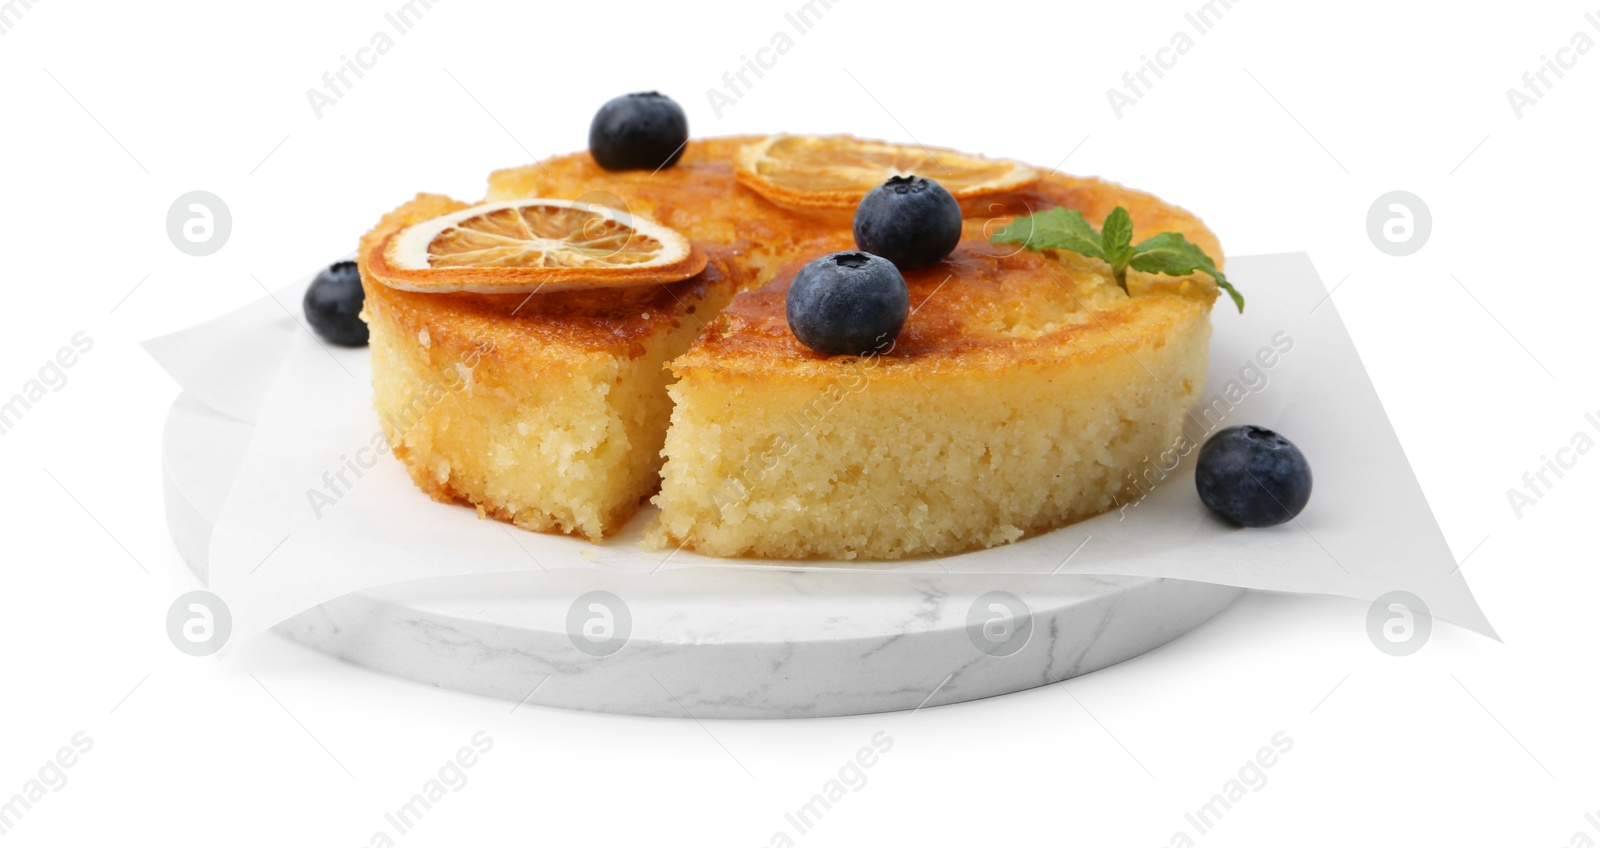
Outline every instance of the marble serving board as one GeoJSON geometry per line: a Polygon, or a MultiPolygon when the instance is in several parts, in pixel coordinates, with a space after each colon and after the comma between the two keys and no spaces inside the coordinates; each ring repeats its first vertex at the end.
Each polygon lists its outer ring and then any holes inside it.
{"type": "MultiPolygon", "coordinates": [[[[591,568],[446,577],[370,588],[317,605],[277,625],[278,633],[335,657],[428,684],[530,704],[639,715],[704,718],[797,718],[915,709],[993,696],[1057,682],[1146,653],[1199,626],[1243,594],[1239,588],[1165,578],[814,571],[774,569],[699,568],[624,575],[591,568]]],[[[163,456],[166,507],[172,536],[189,567],[204,580],[212,532],[250,439],[252,427],[185,393],[176,399],[166,421],[163,456]]]]}

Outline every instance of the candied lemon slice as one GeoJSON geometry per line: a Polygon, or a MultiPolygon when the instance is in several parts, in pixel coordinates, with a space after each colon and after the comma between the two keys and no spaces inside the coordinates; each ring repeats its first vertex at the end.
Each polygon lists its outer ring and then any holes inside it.
{"type": "Polygon", "coordinates": [[[853,208],[867,192],[894,176],[915,174],[939,183],[959,200],[1014,190],[1040,180],[1041,174],[1027,165],[1010,160],[987,158],[946,149],[859,139],[851,136],[775,135],[742,148],[736,159],[736,176],[739,181],[778,205],[801,208],[853,208]]]}
{"type": "Polygon", "coordinates": [[[528,198],[470,207],[399,230],[385,240],[368,263],[374,277],[393,288],[421,292],[524,293],[666,283],[685,279],[703,271],[708,259],[682,235],[649,219],[607,206],[558,199],[528,198]]]}

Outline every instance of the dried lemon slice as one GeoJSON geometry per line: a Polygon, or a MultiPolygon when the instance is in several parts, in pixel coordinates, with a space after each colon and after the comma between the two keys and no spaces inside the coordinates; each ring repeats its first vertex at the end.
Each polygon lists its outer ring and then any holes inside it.
{"type": "Polygon", "coordinates": [[[606,206],[557,199],[527,198],[470,207],[399,230],[384,240],[368,261],[372,276],[393,288],[421,292],[517,293],[598,288],[674,282],[702,272],[708,258],[679,233],[645,218],[606,206]]]}
{"type": "Polygon", "coordinates": [[[893,176],[915,174],[938,182],[959,200],[1014,190],[1040,180],[1042,175],[1030,166],[1010,160],[991,159],[946,149],[859,139],[850,136],[776,135],[742,148],[736,159],[736,179],[778,205],[800,208],[853,208],[867,192],[893,176]]]}

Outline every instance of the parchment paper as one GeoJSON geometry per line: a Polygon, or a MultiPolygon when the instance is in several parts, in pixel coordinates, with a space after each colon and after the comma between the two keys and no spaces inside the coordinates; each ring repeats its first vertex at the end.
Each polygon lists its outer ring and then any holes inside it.
{"type": "MultiPolygon", "coordinates": [[[[1207,513],[1194,491],[1192,450],[1152,459],[1147,496],[1115,512],[1006,546],[960,555],[886,562],[792,562],[707,558],[690,552],[643,551],[637,544],[655,509],[644,509],[621,533],[599,545],[572,537],[532,533],[477,516],[471,508],[437,504],[419,491],[385,447],[371,401],[367,351],[327,347],[270,299],[208,323],[146,343],[148,350],[186,390],[225,413],[256,425],[254,436],[214,531],[208,582],[233,610],[235,637],[250,635],[326,600],[360,589],[425,578],[485,572],[596,568],[647,573],[685,568],[784,568],[1050,575],[1095,574],[1166,577],[1286,592],[1328,594],[1370,600],[1395,589],[1415,593],[1440,617],[1489,636],[1495,635],[1458,569],[1347,332],[1307,256],[1288,254],[1231,259],[1228,273],[1250,300],[1242,316],[1225,297],[1216,304],[1208,384],[1186,434],[1197,444],[1219,427],[1249,422],[1277,430],[1299,445],[1312,464],[1315,483],[1311,503],[1297,520],[1275,528],[1235,529],[1207,513]]],[[[277,294],[278,301],[297,311],[304,281],[277,294]]]]}

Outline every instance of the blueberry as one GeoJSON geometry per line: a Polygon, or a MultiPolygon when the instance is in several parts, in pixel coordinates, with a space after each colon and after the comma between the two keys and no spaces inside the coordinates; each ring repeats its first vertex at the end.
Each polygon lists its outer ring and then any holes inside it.
{"type": "Polygon", "coordinates": [[[317,275],[305,294],[303,307],[307,320],[316,333],[329,342],[340,346],[357,347],[368,345],[368,327],[359,316],[365,300],[357,264],[351,260],[333,263],[317,275]]]}
{"type": "Polygon", "coordinates": [[[681,157],[688,138],[688,122],[683,108],[669,97],[653,91],[628,94],[611,99],[600,108],[592,121],[589,133],[589,149],[595,161],[606,170],[656,170],[676,164],[681,157]]]}
{"type": "Polygon", "coordinates": [[[1196,475],[1196,486],[1201,499],[1212,511],[1235,524],[1247,527],[1266,527],[1288,522],[1304,509],[1312,492],[1312,474],[1307,460],[1295,445],[1274,431],[1255,426],[1243,425],[1222,429],[1206,441],[1199,454],[1196,475]]]}
{"type": "Polygon", "coordinates": [[[944,187],[934,181],[914,176],[893,176],[885,183],[871,190],[859,203],[854,216],[853,227],[856,244],[861,250],[887,258],[902,270],[931,266],[949,255],[957,245],[962,231],[962,213],[958,202],[944,187]]]}
{"type": "Polygon", "coordinates": [[[803,344],[824,355],[869,355],[887,350],[904,325],[909,313],[909,293],[903,277],[893,263],[881,257],[861,252],[837,252],[811,261],[798,272],[787,294],[786,311],[791,330],[803,344]]]}

